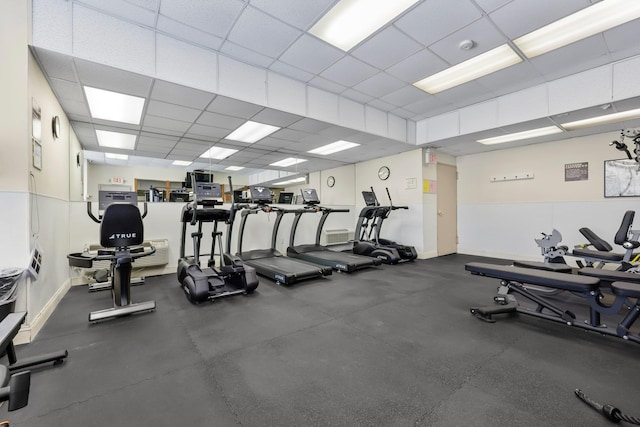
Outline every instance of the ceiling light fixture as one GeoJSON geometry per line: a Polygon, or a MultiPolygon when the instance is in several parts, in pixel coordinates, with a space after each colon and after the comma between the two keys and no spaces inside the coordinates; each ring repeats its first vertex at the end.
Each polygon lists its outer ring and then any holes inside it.
{"type": "Polygon", "coordinates": [[[307,152],[310,153],[324,155],[328,155],[345,150],[359,146],[360,144],[355,143],[343,140],[338,141],[325,145],[309,151],[307,152]]]}
{"type": "Polygon", "coordinates": [[[247,121],[242,125],[228,135],[224,139],[250,143],[254,143],[280,129],[282,128],[279,127],[260,123],[251,121],[247,121]]]}
{"type": "Polygon", "coordinates": [[[105,158],[120,160],[128,160],[128,155],[124,154],[109,153],[105,153],[105,158]]]}
{"type": "Polygon", "coordinates": [[[96,134],[98,141],[98,146],[105,147],[123,149],[133,150],[135,146],[137,135],[133,134],[128,134],[117,132],[108,131],[102,130],[96,130],[96,134]]]}
{"type": "Polygon", "coordinates": [[[126,123],[140,125],[145,99],[133,96],[86,86],[83,86],[84,90],[92,118],[126,123]]]}
{"type": "Polygon", "coordinates": [[[604,0],[599,2],[514,40],[515,44],[529,59],[602,32],[640,17],[640,2],[624,0],[604,0]]]}
{"type": "Polygon", "coordinates": [[[348,51],[382,27],[394,19],[419,0],[341,0],[309,29],[310,33],[340,49],[348,51]]]}
{"type": "Polygon", "coordinates": [[[191,161],[175,160],[172,163],[172,165],[177,166],[188,166],[192,164],[192,162],[191,161]]]}
{"type": "Polygon", "coordinates": [[[307,177],[298,177],[300,178],[296,178],[284,181],[276,182],[275,182],[270,185],[277,186],[278,186],[290,184],[302,182],[306,182],[307,177]]]}
{"type": "Polygon", "coordinates": [[[498,47],[463,62],[442,71],[419,81],[413,84],[418,88],[431,94],[435,94],[445,90],[468,82],[521,62],[522,60],[514,50],[506,44],[498,47]]]}
{"type": "Polygon", "coordinates": [[[502,143],[527,139],[548,135],[554,134],[563,132],[562,130],[556,126],[550,126],[548,127],[538,128],[520,132],[508,134],[496,137],[488,138],[477,140],[477,142],[487,145],[499,144],[502,143]]]}
{"type": "Polygon", "coordinates": [[[270,166],[282,167],[286,167],[298,164],[306,161],[308,160],[304,159],[294,158],[290,157],[277,162],[271,163],[270,166]]]}
{"type": "Polygon", "coordinates": [[[589,127],[614,123],[627,120],[640,118],[640,109],[634,109],[621,112],[609,114],[591,118],[561,124],[561,126],[567,130],[574,130],[589,127]]]}
{"type": "Polygon", "coordinates": [[[239,151],[235,149],[216,147],[212,147],[201,155],[199,156],[202,158],[208,158],[221,160],[226,158],[235,153],[239,151]]]}
{"type": "Polygon", "coordinates": [[[239,171],[243,169],[244,169],[244,167],[236,166],[229,166],[225,168],[225,170],[232,171],[239,171]]]}

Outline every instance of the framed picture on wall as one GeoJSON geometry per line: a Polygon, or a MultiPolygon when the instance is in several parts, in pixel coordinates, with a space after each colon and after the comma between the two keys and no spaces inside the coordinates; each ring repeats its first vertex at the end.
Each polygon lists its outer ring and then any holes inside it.
{"type": "Polygon", "coordinates": [[[604,162],[604,197],[640,197],[640,163],[630,159],[619,159],[615,160],[608,160],[604,162]]]}
{"type": "Polygon", "coordinates": [[[41,170],[42,168],[42,147],[40,143],[36,140],[34,139],[32,140],[33,144],[33,165],[35,169],[41,170]]]}

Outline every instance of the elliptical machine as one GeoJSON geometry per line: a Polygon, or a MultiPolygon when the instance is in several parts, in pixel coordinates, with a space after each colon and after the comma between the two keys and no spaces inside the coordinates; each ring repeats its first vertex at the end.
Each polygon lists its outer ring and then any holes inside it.
{"type": "Polygon", "coordinates": [[[411,261],[417,259],[417,254],[415,247],[406,245],[387,239],[380,238],[380,234],[383,222],[389,215],[391,211],[401,209],[408,209],[408,206],[394,206],[392,202],[388,188],[386,188],[387,193],[390,202],[390,206],[381,206],[372,187],[370,191],[362,191],[366,206],[360,213],[355,233],[358,239],[354,245],[354,253],[371,256],[376,256],[386,263],[395,264],[401,261],[411,261]]]}
{"type": "MultiPolygon", "coordinates": [[[[182,231],[182,240],[177,271],[178,280],[188,300],[194,304],[227,296],[242,294],[246,295],[251,293],[259,286],[255,268],[244,264],[240,258],[230,255],[231,235],[236,206],[232,199],[231,210],[215,208],[222,204],[222,189],[220,184],[198,181],[196,175],[192,173],[192,187],[194,191],[194,200],[184,206],[181,213],[182,231]],[[213,223],[211,250],[209,254],[202,254],[200,251],[203,234],[202,229],[204,223],[213,223]],[[191,233],[193,245],[193,256],[185,256],[187,225],[197,226],[197,231],[191,233]],[[223,250],[222,239],[222,232],[217,230],[220,222],[227,223],[226,254],[223,250]],[[201,268],[199,257],[209,255],[208,263],[206,268],[201,268]],[[219,249],[219,268],[216,269],[215,250],[216,244],[219,249]]],[[[229,186],[232,190],[231,176],[229,177],[229,186]]]]}

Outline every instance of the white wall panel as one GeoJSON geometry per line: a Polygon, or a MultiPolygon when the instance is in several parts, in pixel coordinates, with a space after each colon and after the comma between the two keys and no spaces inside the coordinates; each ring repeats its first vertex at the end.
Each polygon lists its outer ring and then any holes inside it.
{"type": "Polygon", "coordinates": [[[427,142],[436,141],[450,137],[456,136],[460,134],[459,127],[459,111],[454,111],[452,112],[443,114],[426,119],[427,142]]]}
{"type": "Polygon", "coordinates": [[[459,109],[460,125],[460,134],[466,134],[498,126],[498,104],[497,100],[493,100],[481,103],[459,109]]]}
{"type": "Polygon", "coordinates": [[[254,103],[261,105],[267,105],[266,74],[265,70],[236,61],[220,55],[219,60],[219,82],[218,93],[241,100],[254,103]]]}
{"type": "Polygon", "coordinates": [[[549,91],[549,114],[553,115],[600,104],[610,102],[612,98],[612,65],[607,65],[550,82],[548,83],[549,91]]]}
{"type": "Polygon", "coordinates": [[[392,114],[388,114],[388,137],[401,141],[405,141],[412,144],[415,144],[415,137],[411,138],[408,138],[408,124],[407,120],[399,117],[392,114]]]}
{"type": "Polygon", "coordinates": [[[498,104],[498,126],[502,126],[544,117],[548,115],[548,89],[546,84],[533,87],[497,98],[498,104]]]}
{"type": "Polygon", "coordinates": [[[365,107],[361,104],[343,97],[339,97],[338,104],[339,124],[344,126],[363,131],[365,130],[365,107]]]}
{"type": "Polygon", "coordinates": [[[628,60],[613,64],[613,100],[620,100],[636,96],[640,96],[640,68],[640,57],[636,57],[628,60]]]}
{"type": "Polygon", "coordinates": [[[322,90],[311,87],[307,87],[307,112],[309,117],[333,123],[338,123],[339,119],[338,114],[338,96],[322,90]]]}
{"type": "Polygon", "coordinates": [[[218,59],[217,54],[209,50],[204,49],[158,34],[156,46],[156,77],[165,80],[212,92],[217,92],[218,88],[218,59]]]}
{"type": "Polygon", "coordinates": [[[367,106],[365,107],[366,127],[366,131],[377,135],[386,136],[388,135],[388,124],[387,113],[372,107],[367,106]]]}
{"type": "Polygon", "coordinates": [[[271,72],[267,72],[267,96],[269,108],[270,107],[295,114],[303,115],[306,114],[306,85],[302,83],[282,76],[276,73],[271,72]]]}

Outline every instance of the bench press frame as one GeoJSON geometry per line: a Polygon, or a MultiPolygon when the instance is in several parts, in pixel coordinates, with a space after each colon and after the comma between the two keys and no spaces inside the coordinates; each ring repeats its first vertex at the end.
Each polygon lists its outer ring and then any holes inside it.
{"type": "Polygon", "coordinates": [[[516,312],[557,322],[607,335],[611,335],[635,342],[640,343],[640,336],[629,335],[629,330],[640,315],[640,284],[621,282],[612,282],[610,287],[616,297],[611,305],[602,304],[599,278],[573,275],[518,267],[472,262],[466,265],[465,269],[475,275],[500,279],[500,286],[494,299],[495,305],[484,307],[471,307],[470,312],[481,320],[494,323],[493,315],[516,312]],[[540,294],[527,289],[527,285],[532,285],[568,291],[587,300],[589,304],[589,318],[581,322],[574,313],[546,299],[540,294]],[[630,299],[637,298],[636,302],[614,329],[601,323],[601,314],[617,314],[630,299]],[[520,306],[513,294],[519,295],[536,304],[534,309],[520,306]]]}

